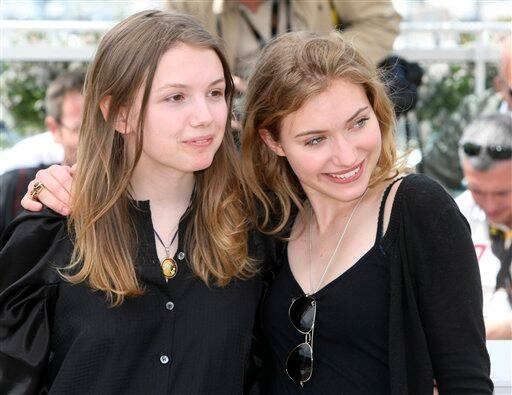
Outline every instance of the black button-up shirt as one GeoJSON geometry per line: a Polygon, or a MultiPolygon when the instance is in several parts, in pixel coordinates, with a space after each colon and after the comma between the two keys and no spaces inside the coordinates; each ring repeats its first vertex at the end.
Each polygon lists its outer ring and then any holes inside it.
{"type": "Polygon", "coordinates": [[[178,249],[174,257],[178,265],[177,275],[166,283],[157,257],[150,214],[149,202],[138,202],[139,208],[133,214],[139,237],[137,271],[146,293],[141,297],[127,298],[121,306],[110,309],[103,292],[93,292],[85,283],[74,285],[63,280],[56,272],[55,266],[63,266],[68,262],[72,246],[67,234],[65,219],[53,215],[33,213],[25,216],[10,228],[3,240],[0,258],[0,369],[0,392],[31,393],[48,389],[50,393],[197,394],[242,394],[249,361],[255,316],[263,285],[259,277],[246,281],[234,280],[226,287],[207,286],[189,270],[183,246],[186,217],[180,222],[178,249]]]}

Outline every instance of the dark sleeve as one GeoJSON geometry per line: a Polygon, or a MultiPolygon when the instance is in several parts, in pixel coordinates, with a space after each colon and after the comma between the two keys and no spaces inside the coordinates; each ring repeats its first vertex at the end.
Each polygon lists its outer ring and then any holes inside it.
{"type": "Polygon", "coordinates": [[[62,264],[70,250],[65,221],[62,217],[48,213],[21,214],[6,230],[0,242],[0,394],[29,394],[45,392],[45,374],[50,354],[50,332],[53,307],[58,288],[57,283],[59,278],[55,267],[62,264]]]}
{"type": "Polygon", "coordinates": [[[41,168],[37,167],[38,168],[26,168],[16,169],[3,174],[0,177],[0,236],[15,217],[24,211],[21,205],[21,201],[27,190],[29,182],[34,178],[36,173],[41,168]]]}
{"type": "Polygon", "coordinates": [[[411,191],[407,204],[409,215],[407,234],[407,253],[413,264],[417,286],[418,307],[426,336],[431,359],[440,394],[492,394],[493,385],[489,377],[490,371],[490,363],[485,342],[485,331],[482,310],[482,294],[479,270],[468,224],[451,197],[436,183],[423,177],[419,179],[419,189],[411,191]]]}
{"type": "Polygon", "coordinates": [[[0,236],[7,226],[13,219],[16,213],[16,207],[14,204],[16,184],[16,179],[17,179],[15,171],[11,171],[3,174],[0,177],[0,236]]]}

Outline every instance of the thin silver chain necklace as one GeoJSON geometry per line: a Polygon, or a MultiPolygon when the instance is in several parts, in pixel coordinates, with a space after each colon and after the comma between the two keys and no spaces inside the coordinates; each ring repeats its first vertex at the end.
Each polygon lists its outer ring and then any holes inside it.
{"type": "Polygon", "coordinates": [[[368,187],[358,200],[351,213],[339,238],[335,248],[331,255],[329,260],[325,267],[324,271],[317,284],[316,288],[313,288],[312,283],[312,243],[311,232],[312,212],[311,203],[309,206],[309,215],[308,232],[307,236],[308,240],[308,249],[309,269],[310,291],[308,295],[312,295],[316,293],[320,288],[327,272],[333,261],[336,255],[347,230],[354,215],[359,205],[366,194],[368,187]]]}

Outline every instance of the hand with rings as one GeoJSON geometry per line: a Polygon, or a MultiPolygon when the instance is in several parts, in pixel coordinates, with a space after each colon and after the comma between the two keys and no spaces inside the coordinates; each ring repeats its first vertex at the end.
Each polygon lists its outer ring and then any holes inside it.
{"type": "Polygon", "coordinates": [[[71,190],[73,177],[75,166],[71,167],[58,165],[53,165],[48,168],[37,172],[35,179],[30,182],[28,186],[27,191],[21,202],[22,207],[30,211],[40,211],[45,206],[57,212],[62,215],[69,215],[70,211],[71,190]]]}
{"type": "Polygon", "coordinates": [[[44,189],[44,184],[39,182],[35,182],[32,189],[29,193],[31,199],[37,201],[39,193],[44,189]]]}

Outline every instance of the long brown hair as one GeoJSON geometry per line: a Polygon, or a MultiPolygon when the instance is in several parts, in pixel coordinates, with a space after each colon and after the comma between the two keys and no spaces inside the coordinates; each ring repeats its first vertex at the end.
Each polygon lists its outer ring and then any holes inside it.
{"type": "Polygon", "coordinates": [[[246,95],[242,142],[242,166],[244,177],[246,198],[248,202],[250,215],[258,224],[260,230],[266,233],[274,234],[282,230],[288,221],[294,204],[303,214],[304,192],[296,176],[285,158],[275,155],[260,138],[259,131],[263,129],[268,130],[274,140],[278,142],[282,121],[286,116],[300,109],[308,99],[326,90],[333,80],[340,79],[362,86],[370,102],[378,120],[382,137],[382,148],[376,168],[370,180],[370,187],[386,179],[392,170],[401,170],[402,167],[397,157],[393,132],[395,125],[395,117],[392,104],[374,66],[355,50],[339,33],[319,34],[304,32],[287,33],[272,41],[264,50],[254,69],[248,84],[246,95]]]}
{"type": "MultiPolygon", "coordinates": [[[[173,46],[186,44],[214,50],[222,63],[226,85],[226,101],[230,109],[234,90],[233,81],[221,45],[191,17],[154,10],[137,13],[120,22],[103,37],[88,71],[85,84],[85,106],[78,151],[78,165],[74,185],[73,211],[69,223],[69,230],[74,239],[74,249],[70,264],[62,274],[73,283],[87,281],[92,289],[104,291],[114,306],[122,303],[125,297],[143,294],[143,288],[136,277],[135,260],[137,249],[137,231],[131,221],[129,213],[132,202],[128,190],[133,171],[141,155],[145,115],[155,70],[162,55],[173,46]],[[122,108],[133,110],[135,97],[139,91],[143,93],[137,122],[135,154],[129,153],[122,135],[114,129],[114,124],[122,108]],[[109,96],[108,116],[105,120],[100,108],[100,103],[109,96]]],[[[248,256],[247,235],[247,220],[241,200],[241,172],[233,136],[229,129],[232,112],[228,110],[227,131],[210,167],[196,173],[196,190],[191,205],[193,214],[185,233],[185,246],[191,268],[203,281],[221,286],[227,284],[233,277],[244,278],[250,277],[256,271],[254,263],[248,256]]]]}

